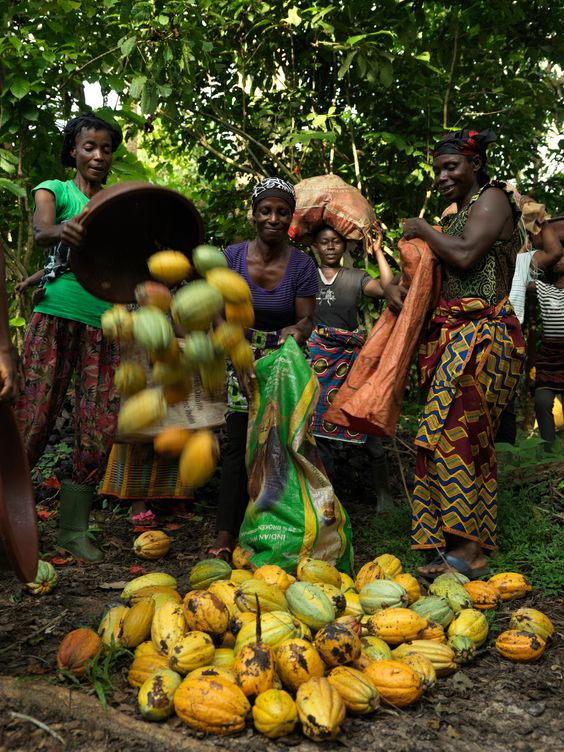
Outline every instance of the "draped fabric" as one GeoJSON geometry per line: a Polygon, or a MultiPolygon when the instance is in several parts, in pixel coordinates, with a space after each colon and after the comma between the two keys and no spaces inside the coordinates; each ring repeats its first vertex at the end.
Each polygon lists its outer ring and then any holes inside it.
{"type": "Polygon", "coordinates": [[[420,347],[419,359],[422,386],[428,389],[427,400],[415,443],[418,448],[413,499],[412,548],[445,547],[444,533],[450,533],[479,542],[484,549],[496,549],[497,487],[497,470],[494,439],[501,413],[514,395],[522,372],[525,350],[520,326],[507,299],[495,306],[479,298],[464,298],[448,301],[442,300],[434,312],[427,337],[420,347]]]}
{"type": "Polygon", "coordinates": [[[110,454],[106,471],[99,493],[114,496],[122,500],[185,499],[192,499],[192,492],[181,484],[178,470],[179,458],[168,458],[155,454],[152,443],[138,443],[132,444],[114,443],[110,454]]]}
{"type": "Polygon", "coordinates": [[[320,396],[312,424],[312,431],[315,436],[356,443],[364,443],[366,439],[366,434],[355,432],[327,421],[324,414],[330,407],[339,389],[343,385],[356,358],[365,341],[364,332],[360,329],[349,331],[333,327],[317,326],[308,340],[308,345],[311,357],[313,370],[319,380],[320,390],[320,396]]]}

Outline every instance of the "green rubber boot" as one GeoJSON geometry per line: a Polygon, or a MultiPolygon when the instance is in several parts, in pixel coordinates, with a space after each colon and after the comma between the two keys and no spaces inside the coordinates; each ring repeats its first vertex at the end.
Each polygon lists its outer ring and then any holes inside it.
{"type": "Polygon", "coordinates": [[[104,556],[101,550],[94,546],[88,533],[90,512],[94,493],[94,489],[89,486],[77,484],[64,479],[61,484],[60,495],[60,518],[58,540],[58,545],[79,559],[89,563],[94,563],[102,561],[104,556]]]}

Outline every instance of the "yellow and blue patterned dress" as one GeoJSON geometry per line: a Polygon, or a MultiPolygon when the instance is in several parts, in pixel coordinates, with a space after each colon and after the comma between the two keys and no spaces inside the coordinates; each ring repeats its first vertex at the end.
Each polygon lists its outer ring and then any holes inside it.
{"type": "Polygon", "coordinates": [[[516,253],[521,243],[518,211],[511,193],[504,183],[492,182],[483,187],[461,211],[444,219],[443,228],[446,233],[461,236],[473,205],[484,191],[493,186],[503,189],[514,210],[517,225],[510,239],[496,242],[472,269],[463,272],[443,264],[442,300],[434,311],[419,352],[422,387],[427,390],[426,403],[416,439],[417,455],[412,507],[412,547],[419,549],[444,548],[446,533],[476,541],[485,549],[496,549],[497,505],[497,469],[494,439],[501,413],[515,393],[522,370],[525,350],[521,328],[508,300],[516,253]]]}

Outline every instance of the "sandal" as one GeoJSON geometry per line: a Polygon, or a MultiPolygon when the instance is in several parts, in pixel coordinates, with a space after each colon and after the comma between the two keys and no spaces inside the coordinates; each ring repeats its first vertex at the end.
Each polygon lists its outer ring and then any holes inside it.
{"type": "Polygon", "coordinates": [[[214,558],[223,560],[229,563],[231,562],[231,558],[234,550],[227,546],[220,546],[218,547],[211,547],[206,550],[206,554],[208,558],[214,558]]]}
{"type": "MultiPolygon", "coordinates": [[[[481,579],[489,574],[490,571],[488,566],[473,568],[465,561],[449,553],[441,555],[437,555],[430,563],[424,566],[437,566],[446,564],[453,570],[468,577],[470,580],[481,579]]],[[[441,574],[446,572],[426,572],[421,570],[425,567],[419,567],[417,570],[419,575],[429,580],[433,580],[441,574]]]]}
{"type": "Polygon", "coordinates": [[[154,514],[151,510],[147,510],[134,515],[131,515],[130,520],[134,527],[134,532],[149,530],[157,527],[156,519],[154,514]]]}

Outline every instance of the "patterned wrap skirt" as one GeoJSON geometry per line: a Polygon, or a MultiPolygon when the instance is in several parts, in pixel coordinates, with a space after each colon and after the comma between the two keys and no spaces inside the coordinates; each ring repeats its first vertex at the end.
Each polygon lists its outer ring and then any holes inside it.
{"type": "Polygon", "coordinates": [[[366,434],[351,431],[346,428],[329,422],[324,419],[324,414],[330,407],[339,389],[345,381],[365,341],[365,334],[363,330],[359,329],[352,331],[331,327],[316,327],[308,341],[313,370],[317,377],[320,385],[320,396],[312,424],[312,431],[314,436],[360,444],[366,442],[366,434]]]}
{"type": "Polygon", "coordinates": [[[497,468],[494,440],[501,413],[514,395],[522,372],[525,350],[521,328],[507,299],[495,306],[479,298],[467,297],[448,301],[442,300],[433,313],[426,338],[420,347],[419,358],[422,386],[428,390],[426,403],[416,439],[417,453],[412,508],[412,547],[419,549],[444,548],[446,532],[477,542],[485,549],[496,549],[497,505],[497,468]]]}

